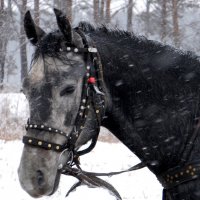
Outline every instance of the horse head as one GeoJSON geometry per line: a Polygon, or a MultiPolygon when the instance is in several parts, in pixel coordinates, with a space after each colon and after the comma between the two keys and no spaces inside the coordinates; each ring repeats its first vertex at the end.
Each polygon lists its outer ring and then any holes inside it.
{"type": "Polygon", "coordinates": [[[27,132],[23,140],[25,144],[20,164],[18,171],[20,182],[24,190],[34,197],[38,197],[53,194],[58,186],[60,176],[62,167],[65,163],[69,163],[74,157],[73,153],[77,152],[80,147],[92,139],[94,146],[99,130],[104,101],[101,97],[103,94],[100,82],[97,81],[95,66],[98,66],[98,56],[95,48],[88,46],[86,39],[79,30],[72,29],[69,21],[61,11],[54,9],[59,30],[47,34],[39,27],[34,22],[29,12],[25,14],[24,25],[26,34],[31,43],[36,47],[35,53],[32,61],[30,71],[23,82],[23,91],[29,101],[30,117],[26,126],[27,132]]]}

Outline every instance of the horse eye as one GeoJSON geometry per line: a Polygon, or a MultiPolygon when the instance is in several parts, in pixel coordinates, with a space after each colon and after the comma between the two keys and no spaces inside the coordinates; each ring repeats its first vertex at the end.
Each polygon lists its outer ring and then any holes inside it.
{"type": "Polygon", "coordinates": [[[75,90],[75,86],[68,86],[60,92],[60,96],[68,95],[73,93],[75,90]]]}

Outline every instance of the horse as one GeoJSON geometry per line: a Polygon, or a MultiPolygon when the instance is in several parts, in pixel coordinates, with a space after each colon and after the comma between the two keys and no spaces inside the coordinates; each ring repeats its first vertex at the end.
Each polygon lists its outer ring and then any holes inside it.
{"type": "Polygon", "coordinates": [[[198,200],[200,195],[199,190],[200,158],[200,138],[199,134],[200,118],[200,61],[198,56],[191,52],[177,49],[132,33],[116,29],[110,29],[103,25],[96,27],[86,22],[81,22],[74,29],[67,18],[61,11],[54,9],[58,26],[58,30],[47,33],[34,23],[29,11],[25,14],[24,23],[26,35],[35,48],[30,70],[23,82],[23,91],[29,101],[30,117],[26,126],[27,134],[23,137],[24,147],[18,171],[19,178],[22,188],[33,197],[38,197],[52,195],[58,187],[59,179],[65,166],[69,166],[78,161],[79,156],[90,151],[95,146],[98,136],[100,126],[104,126],[138,157],[141,161],[157,178],[163,186],[163,200],[198,200]],[[91,140],[90,146],[84,150],[80,150],[82,146],[91,140]]]}

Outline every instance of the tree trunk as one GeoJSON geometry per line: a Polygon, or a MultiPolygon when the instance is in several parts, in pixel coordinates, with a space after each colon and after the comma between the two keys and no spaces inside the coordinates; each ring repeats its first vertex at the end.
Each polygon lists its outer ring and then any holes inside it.
{"type": "Polygon", "coordinates": [[[56,8],[61,10],[62,9],[61,6],[62,8],[61,1],[62,0],[54,0],[53,5],[54,3],[54,7],[56,7],[56,8]]]}
{"type": "Polygon", "coordinates": [[[0,89],[3,89],[3,85],[5,70],[5,49],[6,51],[5,44],[6,46],[4,39],[4,35],[1,35],[4,33],[2,29],[3,29],[3,25],[5,17],[4,4],[4,0],[0,0],[0,89]]]}
{"type": "Polygon", "coordinates": [[[172,0],[172,11],[173,27],[173,34],[174,42],[175,46],[179,48],[180,46],[180,33],[179,28],[178,13],[178,0],[172,0]]]}
{"type": "Polygon", "coordinates": [[[167,0],[162,0],[161,13],[161,41],[164,43],[166,43],[167,29],[167,0]]]}
{"type": "Polygon", "coordinates": [[[12,0],[8,0],[8,11],[10,16],[12,17],[12,0]]]}
{"type": "Polygon", "coordinates": [[[66,11],[68,19],[72,22],[72,9],[73,1],[71,0],[67,0],[66,5],[66,11]]]}
{"type": "Polygon", "coordinates": [[[24,15],[26,10],[27,4],[27,0],[22,0],[21,10],[20,14],[21,14],[20,18],[21,16],[20,35],[20,50],[21,66],[21,80],[23,80],[27,74],[28,69],[27,66],[28,62],[27,64],[27,59],[26,42],[26,37],[25,35],[23,23],[24,19],[24,15]]]}
{"type": "Polygon", "coordinates": [[[153,0],[146,0],[146,9],[145,22],[145,26],[146,24],[145,29],[145,36],[148,37],[150,32],[150,9],[151,1],[153,0]]]}
{"type": "Polygon", "coordinates": [[[108,25],[111,21],[111,9],[110,8],[111,4],[111,0],[106,0],[106,22],[108,25]]]}
{"type": "Polygon", "coordinates": [[[0,10],[3,10],[4,8],[4,0],[0,0],[0,10]]]}
{"type": "Polygon", "coordinates": [[[129,0],[127,11],[127,31],[131,31],[130,32],[132,31],[133,21],[132,23],[133,11],[133,0],[129,0]]]}
{"type": "Polygon", "coordinates": [[[100,16],[101,22],[104,22],[105,16],[104,15],[105,1],[106,0],[101,0],[100,12],[100,16]]]}
{"type": "Polygon", "coordinates": [[[73,0],[63,0],[62,3],[62,11],[65,12],[67,17],[70,21],[71,23],[72,21],[73,17],[72,19],[72,14],[73,8],[72,10],[73,4],[73,0]]]}
{"type": "Polygon", "coordinates": [[[40,17],[39,6],[39,0],[34,0],[34,20],[37,26],[38,25],[39,26],[40,17]]]}
{"type": "Polygon", "coordinates": [[[93,0],[93,9],[94,21],[95,23],[99,23],[99,0],[93,0]]]}

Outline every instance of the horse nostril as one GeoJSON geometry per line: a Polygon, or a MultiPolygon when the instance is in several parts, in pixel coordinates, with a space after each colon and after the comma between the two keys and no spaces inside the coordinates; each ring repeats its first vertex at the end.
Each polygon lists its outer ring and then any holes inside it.
{"type": "Polygon", "coordinates": [[[42,171],[41,170],[37,170],[36,174],[37,172],[37,177],[36,175],[37,179],[37,182],[39,186],[42,186],[44,182],[44,176],[42,171]]]}

